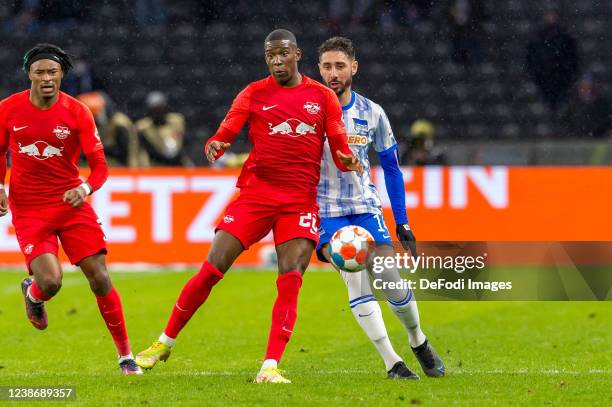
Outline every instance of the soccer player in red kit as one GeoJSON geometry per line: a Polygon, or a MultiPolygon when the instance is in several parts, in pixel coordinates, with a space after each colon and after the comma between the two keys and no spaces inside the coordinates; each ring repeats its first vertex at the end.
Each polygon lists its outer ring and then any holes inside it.
{"type": "Polygon", "coordinates": [[[44,303],[56,295],[62,285],[62,272],[58,259],[58,239],[71,262],[79,266],[85,275],[96,298],[100,312],[115,343],[119,356],[120,370],[127,375],[142,374],[131,353],[120,297],[111,282],[105,263],[106,246],[103,231],[91,206],[85,201],[86,197],[101,187],[108,177],[108,171],[103,148],[91,113],[84,104],[60,91],[61,80],[72,66],[70,56],[57,46],[49,44],[39,44],[26,53],[23,67],[31,81],[31,88],[12,95],[0,102],[0,216],[7,215],[9,202],[18,243],[24,255],[31,278],[24,278],[22,288],[27,316],[34,327],[41,330],[46,329],[48,321],[44,303]],[[77,164],[82,149],[92,172],[86,182],[80,180],[77,164]],[[10,150],[12,160],[9,197],[3,187],[7,166],[6,153],[10,150]]]}
{"type": "Polygon", "coordinates": [[[287,30],[279,29],[270,33],[264,41],[264,54],[270,76],[250,84],[237,96],[217,132],[206,144],[205,151],[208,161],[213,162],[221,156],[245,124],[249,123],[249,139],[254,146],[238,179],[239,197],[228,206],[224,217],[217,226],[211,249],[201,269],[184,287],[175,305],[165,330],[153,345],[136,356],[136,361],[142,368],[152,368],[158,361],[167,359],[178,334],[241,253],[273,231],[278,259],[279,276],[276,283],[278,294],[272,310],[272,320],[265,359],[255,382],[290,383],[280,373],[277,367],[296,322],[298,293],[302,283],[302,278],[317,242],[318,208],[316,202],[316,189],[319,178],[323,144],[325,137],[329,140],[336,164],[342,171],[362,171],[361,165],[348,146],[339,103],[334,93],[323,85],[299,73],[297,64],[302,55],[294,35],[287,30]]]}

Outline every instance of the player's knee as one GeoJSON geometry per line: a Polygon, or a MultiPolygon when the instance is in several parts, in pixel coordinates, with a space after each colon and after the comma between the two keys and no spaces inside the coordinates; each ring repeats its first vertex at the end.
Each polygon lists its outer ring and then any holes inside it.
{"type": "Polygon", "coordinates": [[[298,258],[299,259],[279,259],[278,266],[280,275],[286,273],[293,271],[299,271],[302,275],[308,266],[308,262],[298,258]]]}
{"type": "Polygon", "coordinates": [[[107,294],[112,288],[112,284],[110,278],[106,269],[102,269],[97,271],[89,278],[88,278],[91,290],[94,294],[99,296],[107,294]]]}
{"type": "Polygon", "coordinates": [[[47,277],[49,278],[40,279],[40,281],[37,280],[37,285],[38,283],[40,289],[45,293],[50,296],[54,296],[60,291],[62,284],[61,277],[47,277]]]}
{"type": "Polygon", "coordinates": [[[235,257],[226,250],[220,249],[215,245],[208,254],[207,261],[219,270],[220,272],[225,273],[231,266],[235,257]]]}
{"type": "Polygon", "coordinates": [[[293,271],[297,271],[303,274],[307,268],[309,264],[312,253],[312,248],[307,248],[309,249],[302,250],[296,253],[284,253],[281,255],[279,255],[278,262],[279,273],[282,274],[293,271]]]}
{"type": "Polygon", "coordinates": [[[235,236],[223,231],[218,231],[215,236],[210,250],[207,257],[207,261],[223,273],[225,273],[244,249],[241,242],[235,236]]]}
{"type": "Polygon", "coordinates": [[[110,280],[108,281],[99,281],[91,282],[90,280],[90,287],[93,293],[97,296],[103,296],[107,294],[111,291],[112,287],[112,283],[111,285],[110,280]]]}
{"type": "Polygon", "coordinates": [[[232,263],[225,255],[219,253],[215,253],[211,252],[208,256],[207,261],[220,271],[220,272],[225,273],[230,267],[232,263]]]}

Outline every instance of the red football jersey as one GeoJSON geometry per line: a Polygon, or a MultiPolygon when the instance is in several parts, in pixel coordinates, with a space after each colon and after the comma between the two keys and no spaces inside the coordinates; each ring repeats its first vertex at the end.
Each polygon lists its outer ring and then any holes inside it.
{"type": "MultiPolygon", "coordinates": [[[[62,204],[63,195],[67,190],[77,187],[81,182],[77,165],[82,150],[87,154],[103,149],[92,114],[84,104],[60,91],[57,102],[47,110],[40,109],[32,104],[29,98],[30,90],[11,95],[0,102],[0,152],[5,151],[8,144],[12,157],[12,161],[9,199],[12,207],[26,207],[57,205],[62,204]]],[[[4,154],[0,154],[0,159],[5,160],[4,154]]]]}
{"type": "Polygon", "coordinates": [[[323,147],[325,136],[347,146],[342,150],[350,152],[347,145],[340,104],[335,94],[323,85],[305,76],[299,86],[288,88],[280,86],[273,77],[269,76],[265,79],[251,83],[236,97],[221,126],[235,134],[249,121],[249,139],[254,146],[244,166],[238,181],[238,187],[253,186],[271,186],[283,193],[316,200],[316,188],[319,181],[323,147]]]}

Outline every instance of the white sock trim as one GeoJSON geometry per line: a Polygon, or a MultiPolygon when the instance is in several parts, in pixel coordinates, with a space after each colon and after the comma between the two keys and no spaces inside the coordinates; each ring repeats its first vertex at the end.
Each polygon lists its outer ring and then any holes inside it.
{"type": "Polygon", "coordinates": [[[176,339],[172,338],[171,338],[164,333],[163,333],[159,336],[158,340],[164,344],[170,347],[173,347],[175,343],[176,339]]]}
{"type": "Polygon", "coordinates": [[[267,369],[270,368],[277,368],[278,364],[278,363],[276,360],[272,359],[266,359],[262,364],[261,370],[267,369]]]}
{"type": "Polygon", "coordinates": [[[132,352],[127,355],[119,356],[118,362],[121,363],[126,360],[134,359],[132,352]]]}
{"type": "Polygon", "coordinates": [[[31,286],[28,286],[26,293],[27,296],[29,300],[35,303],[41,303],[45,301],[38,300],[33,297],[30,292],[30,290],[31,286]]]}

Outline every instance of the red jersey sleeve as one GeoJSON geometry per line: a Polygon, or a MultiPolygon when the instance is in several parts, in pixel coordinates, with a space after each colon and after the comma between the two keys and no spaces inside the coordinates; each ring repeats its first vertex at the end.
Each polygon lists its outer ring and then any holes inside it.
{"type": "Polygon", "coordinates": [[[103,149],[98,149],[93,152],[86,155],[86,158],[88,162],[91,172],[86,182],[90,185],[92,192],[96,191],[102,187],[108,177],[108,168],[103,149]]]}
{"type": "Polygon", "coordinates": [[[85,155],[87,155],[103,148],[103,146],[97,130],[93,116],[90,110],[86,107],[79,104],[77,113],[78,131],[79,140],[82,148],[85,155]]]}
{"type": "Polygon", "coordinates": [[[5,100],[0,103],[0,186],[4,185],[6,175],[7,165],[7,159],[6,155],[9,147],[9,133],[7,128],[6,123],[8,104],[5,100]]]}
{"type": "Polygon", "coordinates": [[[344,125],[342,121],[342,112],[340,104],[336,95],[331,91],[325,92],[326,100],[326,133],[328,137],[340,134],[346,135],[346,131],[344,125]]]}
{"type": "MultiPolygon", "coordinates": [[[[229,110],[214,136],[213,136],[205,143],[205,153],[211,141],[219,141],[228,143],[232,143],[248,119],[249,115],[249,108],[252,91],[251,86],[247,86],[235,98],[229,110]]],[[[215,159],[220,158],[224,153],[224,149],[216,155],[215,159]]]]}
{"type": "Polygon", "coordinates": [[[252,91],[252,87],[249,85],[238,94],[234,100],[230,109],[226,115],[219,128],[224,128],[235,134],[238,134],[248,119],[249,115],[249,109],[252,91]]]}
{"type": "Polygon", "coordinates": [[[339,151],[345,154],[353,154],[347,142],[346,130],[342,121],[342,112],[340,104],[337,97],[332,91],[324,92],[327,97],[326,110],[326,121],[325,125],[326,129],[326,133],[335,165],[342,171],[346,172],[350,170],[337,158],[336,152],[339,151]]]}

